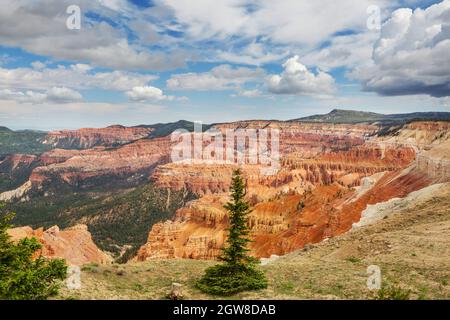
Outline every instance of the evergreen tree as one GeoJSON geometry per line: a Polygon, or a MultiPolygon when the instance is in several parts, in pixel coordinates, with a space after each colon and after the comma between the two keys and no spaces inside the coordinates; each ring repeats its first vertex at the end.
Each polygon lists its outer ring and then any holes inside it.
{"type": "Polygon", "coordinates": [[[248,251],[247,244],[252,241],[248,238],[250,231],[248,224],[248,214],[251,212],[249,204],[245,200],[245,186],[239,170],[236,170],[233,175],[231,189],[230,187],[232,201],[227,203],[224,207],[230,214],[229,216],[230,226],[227,230],[228,231],[227,246],[222,249],[222,255],[218,258],[232,266],[241,266],[247,263],[252,263],[256,262],[254,258],[247,255],[248,251]]]}
{"type": "Polygon", "coordinates": [[[230,190],[232,199],[224,207],[229,213],[230,226],[227,230],[228,234],[226,245],[222,250],[222,255],[218,258],[225,263],[222,263],[207,269],[204,276],[197,282],[196,286],[204,292],[216,295],[231,295],[242,291],[263,289],[267,287],[267,281],[263,273],[256,269],[256,259],[248,255],[248,247],[250,230],[248,224],[248,214],[251,212],[249,204],[245,201],[245,185],[241,176],[240,170],[236,170],[233,174],[232,183],[230,190]]]}
{"type": "Polygon", "coordinates": [[[40,256],[36,256],[37,251],[41,249],[42,245],[34,238],[30,239],[26,238],[21,240],[16,244],[11,241],[6,229],[11,227],[8,222],[12,219],[13,214],[0,214],[0,300],[42,300],[57,294],[59,287],[59,283],[66,278],[67,268],[65,261],[60,259],[54,259],[50,260],[40,256]]]}

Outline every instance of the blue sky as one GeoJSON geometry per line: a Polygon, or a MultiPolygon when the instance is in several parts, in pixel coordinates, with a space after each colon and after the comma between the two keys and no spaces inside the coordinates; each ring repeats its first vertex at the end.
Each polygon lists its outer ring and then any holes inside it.
{"type": "Polygon", "coordinates": [[[290,119],[318,113],[326,113],[335,108],[362,110],[384,113],[397,113],[423,111],[450,111],[450,1],[323,0],[314,2],[294,0],[275,1],[263,0],[95,0],[5,0],[0,15],[0,124],[16,129],[26,128],[47,130],[64,128],[99,127],[114,124],[133,125],[175,121],[182,119],[201,121],[208,123],[248,119],[290,119]],[[67,28],[67,20],[76,17],[66,9],[74,5],[80,9],[80,30],[67,28]]]}

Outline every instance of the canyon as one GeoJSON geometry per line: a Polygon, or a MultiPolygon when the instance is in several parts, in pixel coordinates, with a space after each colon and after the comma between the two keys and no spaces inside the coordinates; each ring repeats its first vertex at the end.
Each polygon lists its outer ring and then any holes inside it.
{"type": "MultiPolygon", "coordinates": [[[[263,164],[246,162],[242,164],[208,162],[190,163],[171,160],[171,153],[177,142],[166,134],[152,136],[160,127],[143,126],[130,128],[114,126],[103,129],[86,129],[48,133],[46,142],[52,149],[35,155],[13,154],[0,157],[0,177],[6,177],[12,181],[7,189],[0,189],[0,199],[27,212],[18,212],[24,229],[29,221],[35,221],[27,204],[52,201],[63,193],[85,194],[92,199],[92,205],[77,206],[73,204],[56,212],[54,216],[45,219],[47,225],[64,216],[64,228],[86,223],[88,230],[95,230],[94,241],[98,238],[97,231],[107,238],[104,227],[96,225],[100,219],[106,224],[124,220],[133,208],[124,203],[114,204],[118,194],[125,194],[136,187],[151,186],[151,192],[137,193],[132,199],[138,197],[143,216],[158,213],[159,221],[154,219],[138,231],[145,232],[146,241],[141,242],[132,256],[132,261],[179,258],[212,260],[217,258],[227,236],[228,214],[223,206],[228,200],[232,171],[240,167],[247,186],[247,199],[253,207],[249,221],[252,232],[251,252],[255,257],[266,258],[272,255],[284,255],[307,246],[347,233],[361,218],[366,209],[397,198],[403,198],[414,192],[433,185],[450,181],[450,121],[414,121],[391,125],[369,121],[358,123],[307,122],[301,121],[264,121],[260,120],[215,124],[207,127],[223,134],[243,130],[279,130],[279,169],[271,175],[262,175],[263,164]],[[157,211],[150,211],[143,203],[155,198],[157,211]],[[85,216],[79,216],[79,212],[86,212],[85,216]]],[[[42,240],[43,231],[27,231],[27,234],[37,234],[42,240]]],[[[52,250],[63,257],[64,248],[52,250]]],[[[227,153],[227,146],[223,144],[223,154],[227,153]]]]}
{"type": "MultiPolygon", "coordinates": [[[[333,126],[334,135],[326,125],[322,125],[323,132],[310,125],[299,130],[295,126],[287,125],[292,131],[284,130],[281,137],[282,169],[274,176],[261,178],[256,167],[242,166],[243,174],[247,183],[247,194],[253,205],[250,221],[254,241],[251,245],[252,253],[259,258],[269,257],[273,254],[282,255],[346,232],[360,219],[362,211],[369,206],[395,198],[402,198],[413,192],[436,183],[450,181],[448,174],[450,155],[448,142],[450,123],[414,122],[403,127],[394,135],[364,140],[371,135],[371,127],[359,128],[352,127],[344,131],[345,126],[333,126]],[[327,139],[336,143],[327,146],[327,139]],[[307,130],[314,130],[315,136],[307,130]]],[[[187,188],[203,196],[177,212],[175,219],[155,225],[149,234],[147,243],[138,251],[136,261],[166,258],[216,259],[224,243],[229,214],[222,208],[228,198],[227,191],[230,183],[232,170],[231,166],[197,166],[172,163],[158,167],[152,176],[158,186],[177,189],[187,188]]],[[[266,126],[266,123],[251,123],[252,126],[266,126]]]]}

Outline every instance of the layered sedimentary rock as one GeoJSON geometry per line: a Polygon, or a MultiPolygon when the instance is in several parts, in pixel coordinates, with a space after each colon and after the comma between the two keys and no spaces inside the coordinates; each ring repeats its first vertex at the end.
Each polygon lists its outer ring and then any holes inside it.
{"type": "Polygon", "coordinates": [[[8,201],[12,199],[20,198],[25,192],[14,190],[25,184],[34,167],[36,167],[39,163],[38,157],[34,155],[26,155],[16,154],[14,155],[8,155],[0,158],[0,201],[8,201]],[[2,192],[7,192],[6,194],[2,194],[2,192]]]}
{"type": "Polygon", "coordinates": [[[213,126],[222,130],[227,129],[237,130],[242,129],[278,129],[286,133],[291,134],[297,133],[302,134],[308,133],[310,134],[340,136],[347,136],[364,137],[376,133],[379,129],[376,125],[358,124],[353,125],[347,124],[307,123],[303,123],[295,121],[268,121],[262,120],[258,121],[242,121],[219,124],[213,126]]]}
{"type": "Polygon", "coordinates": [[[450,180],[450,140],[435,147],[428,151],[423,152],[418,156],[417,161],[417,165],[418,169],[422,171],[427,173],[427,175],[444,182],[450,180]]]}
{"type": "MultiPolygon", "coordinates": [[[[380,164],[385,164],[386,169],[396,166],[388,161],[392,158],[381,159],[378,164],[370,165],[371,161],[379,159],[383,155],[383,151],[377,146],[363,149],[352,149],[353,154],[340,154],[340,152],[346,152],[352,148],[364,145],[366,138],[376,132],[376,126],[361,125],[309,124],[294,122],[264,121],[248,121],[216,125],[213,129],[219,130],[223,135],[223,148],[221,161],[215,160],[211,163],[203,161],[191,163],[177,162],[159,166],[153,174],[152,178],[158,186],[176,189],[187,189],[200,195],[222,192],[228,191],[233,169],[241,167],[245,172],[248,185],[258,189],[273,189],[271,193],[280,187],[285,189],[290,187],[290,182],[301,180],[307,183],[317,184],[321,182],[330,183],[335,178],[331,171],[346,171],[347,163],[352,162],[349,166],[354,167],[355,161],[365,161],[367,173],[379,171],[380,164]],[[228,145],[227,140],[227,135],[236,135],[239,130],[262,130],[279,130],[279,155],[280,169],[277,174],[269,176],[262,173],[266,167],[259,162],[254,164],[246,158],[245,164],[230,164],[227,155],[229,149],[235,148],[236,144],[228,145]],[[372,167],[378,167],[374,171],[372,167]]],[[[272,143],[269,138],[267,142],[270,154],[272,143]]],[[[410,161],[413,156],[409,155],[405,161],[410,161]]],[[[393,151],[387,155],[398,156],[393,151]]],[[[247,142],[248,149],[251,142],[247,142]]]]}
{"type": "Polygon", "coordinates": [[[74,187],[84,187],[88,186],[101,185],[103,181],[108,183],[111,179],[131,184],[135,181],[146,181],[156,165],[169,162],[170,144],[170,140],[166,138],[159,138],[150,140],[144,139],[118,148],[110,149],[100,147],[92,149],[76,151],[72,150],[54,150],[43,155],[44,159],[48,165],[35,168],[30,177],[30,181],[36,186],[61,182],[74,187]]]}
{"type": "Polygon", "coordinates": [[[12,179],[18,180],[24,176],[29,176],[34,166],[38,164],[39,160],[38,156],[30,155],[15,154],[13,155],[8,155],[0,158],[0,176],[6,177],[12,179]]]}
{"type": "Polygon", "coordinates": [[[52,227],[46,230],[42,228],[35,230],[29,227],[21,227],[8,230],[9,234],[14,242],[24,238],[36,238],[42,244],[42,248],[38,254],[51,258],[62,258],[66,260],[69,265],[82,265],[90,263],[95,263],[104,264],[112,261],[111,257],[100,250],[93,241],[91,235],[88,231],[87,226],[83,225],[78,225],[61,231],[57,226],[52,227]]]}
{"type": "Polygon", "coordinates": [[[152,179],[159,187],[179,190],[186,189],[200,195],[219,193],[228,191],[233,170],[240,167],[244,173],[249,192],[261,196],[265,195],[270,197],[280,192],[299,192],[316,185],[327,185],[336,182],[353,186],[359,184],[361,178],[383,171],[390,171],[407,166],[415,160],[416,152],[412,147],[381,147],[375,144],[358,145],[346,151],[324,153],[313,158],[308,157],[304,158],[295,156],[302,151],[302,147],[298,147],[295,152],[283,152],[280,160],[281,166],[276,175],[262,175],[262,166],[254,165],[200,164],[170,163],[158,166],[152,175],[152,179]]]}
{"type": "MultiPolygon", "coordinates": [[[[373,134],[365,130],[355,132],[343,125],[338,127],[342,135],[331,136],[330,127],[326,127],[323,135],[311,136],[300,129],[299,133],[282,132],[280,141],[282,167],[275,176],[265,176],[258,175],[258,166],[245,165],[241,166],[247,185],[247,197],[253,206],[249,221],[254,240],[250,247],[256,257],[268,257],[273,254],[282,255],[312,243],[347,232],[361,218],[361,213],[366,207],[395,198],[402,198],[413,192],[443,180],[449,181],[448,172],[450,166],[446,159],[449,153],[448,136],[448,123],[419,122],[409,124],[390,136],[367,138],[373,134]],[[304,137],[295,142],[295,136],[304,137]],[[339,141],[335,146],[331,141],[339,141]]],[[[204,197],[177,211],[176,217],[171,221],[155,225],[149,235],[147,244],[141,247],[136,258],[140,261],[159,258],[215,259],[226,237],[225,230],[228,226],[228,215],[222,206],[228,199],[227,190],[230,183],[233,166],[221,165],[192,165],[172,163],[158,167],[152,177],[156,183],[163,187],[178,189],[188,189],[204,197]]],[[[239,128],[248,128],[249,123],[239,123],[239,128]]],[[[309,125],[307,131],[317,127],[309,125]]],[[[229,124],[230,128],[235,128],[235,124],[229,124]]],[[[259,126],[268,124],[263,121],[259,126]]]]}
{"type": "Polygon", "coordinates": [[[115,146],[131,142],[148,136],[153,130],[152,128],[136,127],[126,127],[118,125],[96,129],[92,128],[87,128],[76,130],[65,130],[49,132],[42,144],[50,145],[56,148],[73,149],[86,149],[98,146],[115,146]]]}
{"type": "Polygon", "coordinates": [[[0,170],[3,172],[8,171],[12,172],[22,167],[28,167],[39,158],[35,155],[13,154],[15,155],[9,155],[5,156],[1,159],[0,160],[0,170]]]}
{"type": "MultiPolygon", "coordinates": [[[[282,255],[302,247],[307,244],[319,242],[324,239],[338,235],[349,230],[353,224],[359,220],[361,212],[370,204],[386,201],[392,198],[403,197],[434,182],[426,175],[411,168],[389,172],[379,172],[377,181],[364,191],[358,192],[361,187],[351,188],[336,182],[329,185],[319,185],[300,194],[278,194],[275,198],[255,204],[249,219],[255,242],[251,246],[253,253],[258,257],[268,257],[272,254],[282,255]]],[[[138,252],[137,261],[156,258],[175,258],[214,259],[220,251],[228,224],[228,213],[222,208],[227,198],[226,194],[206,196],[177,212],[177,217],[172,221],[155,225],[149,235],[148,242],[138,252]]]]}
{"type": "Polygon", "coordinates": [[[419,121],[417,122],[413,122],[403,126],[401,129],[386,136],[380,137],[379,140],[385,142],[399,144],[410,144],[422,149],[429,149],[434,146],[438,145],[450,139],[450,121],[419,121]]]}

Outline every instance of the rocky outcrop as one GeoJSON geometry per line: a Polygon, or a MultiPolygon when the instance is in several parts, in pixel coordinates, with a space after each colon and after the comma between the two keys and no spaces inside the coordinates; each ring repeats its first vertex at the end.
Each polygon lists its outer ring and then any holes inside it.
{"type": "Polygon", "coordinates": [[[10,172],[11,174],[21,169],[22,168],[27,168],[31,166],[34,162],[38,160],[38,156],[34,155],[15,154],[13,155],[8,155],[3,157],[2,160],[0,157],[0,172],[10,172]]]}
{"type": "Polygon", "coordinates": [[[109,126],[111,127],[97,129],[89,128],[74,130],[67,130],[55,131],[48,133],[43,142],[43,144],[50,145],[55,148],[74,149],[88,149],[97,146],[117,146],[147,137],[153,130],[152,128],[138,127],[124,127],[119,125],[109,126]]]}
{"type": "Polygon", "coordinates": [[[20,196],[14,199],[21,200],[31,191],[43,194],[51,190],[57,192],[62,185],[75,189],[85,189],[104,185],[120,187],[131,187],[147,182],[154,169],[159,165],[170,162],[171,141],[169,137],[150,139],[143,139],[115,148],[98,147],[85,150],[72,150],[54,149],[39,156],[34,163],[34,169],[30,170],[27,186],[32,186],[19,195],[18,189],[11,192],[20,196]]]}
{"type": "Polygon", "coordinates": [[[376,133],[379,129],[379,127],[375,125],[359,124],[341,124],[319,123],[304,123],[296,121],[275,121],[256,120],[252,121],[240,121],[215,125],[214,127],[222,130],[227,129],[237,130],[240,129],[276,129],[291,134],[309,134],[339,136],[345,136],[364,137],[376,133]]]}
{"type": "Polygon", "coordinates": [[[419,121],[417,122],[413,122],[403,126],[397,131],[389,135],[381,137],[377,140],[394,144],[403,144],[401,145],[409,144],[425,150],[449,140],[450,138],[450,121],[419,121]]]}
{"type": "MultiPolygon", "coordinates": [[[[276,175],[266,176],[262,175],[263,165],[255,165],[248,161],[244,164],[239,166],[245,173],[247,185],[260,195],[265,194],[271,197],[282,189],[286,190],[293,189],[300,190],[307,187],[311,184],[316,185],[322,183],[328,184],[337,180],[344,173],[359,172],[363,177],[373,173],[397,168],[414,159],[415,153],[411,148],[404,148],[383,150],[378,146],[365,147],[365,139],[376,131],[377,127],[368,125],[341,125],[270,121],[248,121],[216,125],[214,129],[219,130],[225,135],[237,130],[280,129],[279,146],[281,168],[276,175]]],[[[152,179],[159,187],[177,189],[187,189],[199,195],[212,194],[228,191],[233,169],[237,169],[237,165],[204,162],[198,163],[180,163],[176,162],[158,166],[152,175],[152,179]]],[[[225,159],[227,152],[225,142],[222,153],[225,159]]],[[[354,180],[358,180],[359,174],[355,174],[354,180]]]]}
{"type": "Polygon", "coordinates": [[[27,181],[34,167],[35,167],[39,164],[39,160],[37,156],[33,155],[28,155],[17,154],[13,155],[9,155],[2,157],[0,155],[0,201],[4,201],[12,197],[5,195],[1,196],[2,192],[9,191],[19,188],[22,185],[27,181]]]}
{"type": "Polygon", "coordinates": [[[42,249],[38,254],[51,258],[60,258],[65,259],[68,264],[78,266],[90,263],[96,263],[101,264],[110,263],[112,260],[110,256],[100,250],[93,241],[91,235],[88,231],[87,226],[83,225],[78,225],[61,231],[57,226],[52,227],[46,230],[42,228],[35,230],[29,227],[21,227],[8,230],[9,234],[14,242],[24,238],[36,238],[42,245],[42,249]]]}
{"type": "Polygon", "coordinates": [[[32,186],[32,185],[31,181],[27,181],[27,182],[18,188],[17,189],[0,193],[0,202],[8,202],[21,199],[26,200],[26,199],[22,198],[31,190],[32,186]]]}
{"type": "Polygon", "coordinates": [[[439,180],[443,182],[450,181],[450,140],[435,147],[432,147],[429,151],[421,152],[417,158],[417,168],[422,171],[427,173],[427,175],[439,180]]]}

